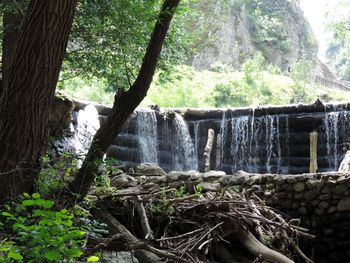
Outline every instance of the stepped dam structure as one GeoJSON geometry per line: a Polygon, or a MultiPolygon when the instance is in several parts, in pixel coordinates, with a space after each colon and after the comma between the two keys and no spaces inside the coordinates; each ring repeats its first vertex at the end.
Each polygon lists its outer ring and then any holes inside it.
{"type": "MultiPolygon", "coordinates": [[[[350,135],[350,104],[323,104],[319,100],[313,104],[307,105],[303,104],[299,105],[228,109],[157,109],[138,109],[129,119],[124,128],[107,151],[107,157],[111,157],[121,161],[128,166],[134,166],[143,162],[158,163],[165,171],[178,170],[204,170],[203,152],[206,144],[209,129],[213,129],[215,134],[210,166],[211,170],[222,170],[229,174],[233,174],[239,170],[254,173],[300,174],[309,172],[311,160],[310,156],[314,156],[318,172],[336,171],[345,153],[344,148],[346,140],[350,135]],[[311,143],[311,133],[315,142],[311,143]]],[[[96,114],[88,114],[93,119],[79,118],[87,108],[90,112],[92,107],[77,101],[73,113],[73,121],[75,132],[81,137],[81,128],[88,130],[90,135],[89,121],[96,127],[96,117],[102,124],[110,110],[107,106],[95,105],[96,114]],[[84,119],[84,124],[79,123],[79,119],[84,119]]]]}

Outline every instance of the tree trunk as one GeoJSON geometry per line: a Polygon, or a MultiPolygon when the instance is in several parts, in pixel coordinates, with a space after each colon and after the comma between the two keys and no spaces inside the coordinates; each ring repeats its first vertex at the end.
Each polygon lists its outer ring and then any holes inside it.
{"type": "Polygon", "coordinates": [[[3,18],[3,36],[2,59],[2,77],[3,85],[1,89],[8,85],[10,67],[14,57],[16,49],[20,26],[24,18],[25,0],[18,0],[16,3],[12,0],[3,0],[4,9],[3,18]]]}
{"type": "Polygon", "coordinates": [[[0,93],[0,204],[5,199],[30,190],[38,174],[40,166],[40,159],[45,149],[48,132],[48,119],[50,108],[63,59],[73,18],[77,0],[31,0],[18,39],[15,55],[9,71],[9,82],[0,93]]]}
{"type": "Polygon", "coordinates": [[[152,34],[137,78],[128,91],[119,90],[115,97],[114,105],[108,117],[95,135],[91,146],[80,170],[74,181],[68,186],[71,192],[80,199],[84,197],[90,188],[98,169],[99,165],[102,161],[103,156],[109,146],[116,137],[126,121],[146,95],[152,81],[158,59],[172,18],[176,8],[181,0],[165,0],[152,34]]]}

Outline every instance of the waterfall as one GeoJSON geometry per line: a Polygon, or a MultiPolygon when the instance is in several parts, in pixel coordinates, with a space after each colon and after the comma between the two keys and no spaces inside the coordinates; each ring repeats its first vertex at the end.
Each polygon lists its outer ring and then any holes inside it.
{"type": "Polygon", "coordinates": [[[341,157],[344,155],[343,151],[339,150],[346,139],[345,135],[349,132],[346,131],[349,129],[349,111],[337,111],[333,112],[325,113],[323,124],[323,129],[325,133],[325,140],[327,155],[328,166],[328,170],[337,171],[340,161],[341,157]],[[341,138],[340,135],[344,135],[341,138]]]}
{"type": "MultiPolygon", "coordinates": [[[[81,159],[85,159],[84,158],[92,142],[93,137],[100,126],[99,118],[98,117],[98,113],[96,109],[93,105],[87,105],[83,110],[79,110],[76,117],[76,124],[74,127],[74,135],[70,143],[72,144],[75,152],[81,159]]],[[[80,167],[82,160],[78,164],[80,167]]]]}
{"type": "Polygon", "coordinates": [[[155,112],[152,110],[138,110],[136,119],[137,125],[137,138],[139,146],[140,156],[140,162],[158,163],[157,152],[157,120],[155,112]]]}
{"type": "MultiPolygon", "coordinates": [[[[221,143],[221,164],[231,165],[231,172],[233,173],[238,170],[242,169],[248,172],[259,172],[258,167],[264,164],[267,173],[271,173],[272,172],[279,173],[287,171],[283,165],[283,150],[285,146],[287,138],[283,140],[280,138],[281,126],[279,116],[275,115],[268,115],[260,117],[255,117],[254,112],[252,116],[227,117],[227,113],[224,113],[222,119],[220,127],[221,143]],[[230,150],[228,154],[226,148],[227,150],[228,145],[230,150]],[[232,130],[229,132],[228,127],[232,130]]],[[[288,122],[285,122],[285,129],[287,129],[288,122]]]]}
{"type": "Polygon", "coordinates": [[[174,123],[175,127],[174,150],[173,154],[175,155],[175,167],[180,168],[179,170],[198,170],[198,161],[196,157],[194,144],[191,137],[189,132],[188,127],[184,120],[180,114],[175,113],[174,123]]]}

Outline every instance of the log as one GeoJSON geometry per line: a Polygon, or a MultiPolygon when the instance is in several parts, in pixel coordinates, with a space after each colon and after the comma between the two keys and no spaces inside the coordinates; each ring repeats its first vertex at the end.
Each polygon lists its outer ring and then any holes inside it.
{"type": "Polygon", "coordinates": [[[147,216],[146,211],[140,197],[138,196],[134,196],[133,199],[136,209],[137,212],[139,216],[141,224],[141,226],[145,236],[145,239],[154,239],[153,232],[151,228],[150,229],[149,221],[147,216]]]}
{"type": "Polygon", "coordinates": [[[149,263],[160,262],[164,262],[161,257],[172,259],[178,262],[187,262],[179,257],[169,252],[158,249],[151,246],[146,243],[139,241],[135,236],[130,233],[126,227],[119,222],[119,221],[106,211],[94,211],[93,215],[100,219],[108,225],[111,234],[120,236],[124,238],[127,245],[131,250],[135,250],[135,256],[140,262],[149,263]]]}
{"type": "Polygon", "coordinates": [[[235,233],[237,238],[244,247],[251,253],[255,256],[258,257],[260,256],[263,260],[269,261],[277,263],[294,263],[294,261],[283,255],[267,247],[257,240],[253,234],[248,230],[238,225],[238,229],[236,233],[235,233]]]}
{"type": "Polygon", "coordinates": [[[209,129],[208,132],[208,136],[207,143],[204,150],[204,163],[205,161],[204,171],[207,172],[210,170],[210,159],[213,146],[213,145],[215,134],[213,129],[209,129]]]}

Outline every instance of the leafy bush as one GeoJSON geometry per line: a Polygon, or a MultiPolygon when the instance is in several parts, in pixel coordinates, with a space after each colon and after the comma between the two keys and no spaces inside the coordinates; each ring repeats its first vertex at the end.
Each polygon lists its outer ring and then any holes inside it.
{"type": "Polygon", "coordinates": [[[56,212],[53,208],[55,201],[42,199],[38,192],[31,196],[25,193],[22,199],[17,203],[7,204],[0,214],[1,229],[7,232],[8,238],[1,241],[0,246],[0,262],[33,262],[37,263],[44,262],[75,262],[75,258],[80,258],[83,254],[82,249],[86,243],[85,232],[78,227],[74,226],[74,214],[65,209],[56,212]]]}

